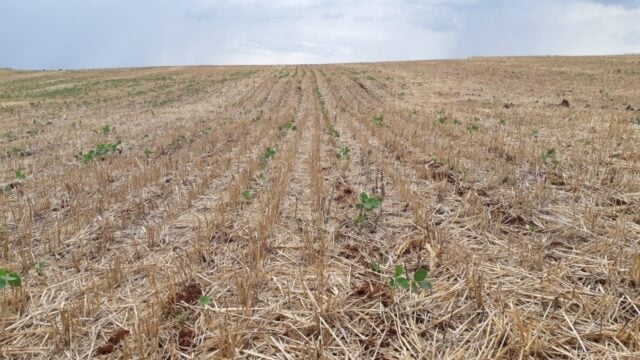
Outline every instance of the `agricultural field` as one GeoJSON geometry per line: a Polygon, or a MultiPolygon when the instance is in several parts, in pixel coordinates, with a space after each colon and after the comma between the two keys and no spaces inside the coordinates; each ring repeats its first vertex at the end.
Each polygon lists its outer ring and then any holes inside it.
{"type": "Polygon", "coordinates": [[[122,358],[127,359],[587,359],[640,359],[640,56],[606,57],[473,58],[462,60],[338,65],[179,67],[66,71],[0,71],[0,357],[14,359],[122,358]]]}

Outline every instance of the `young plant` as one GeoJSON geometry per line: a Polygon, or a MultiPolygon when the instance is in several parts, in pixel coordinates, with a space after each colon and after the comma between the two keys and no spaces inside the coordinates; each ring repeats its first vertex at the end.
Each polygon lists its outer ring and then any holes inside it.
{"type": "Polygon", "coordinates": [[[246,190],[242,192],[241,195],[245,200],[251,200],[253,196],[253,194],[250,190],[246,190]]]}
{"type": "Polygon", "coordinates": [[[331,125],[330,132],[332,137],[334,137],[336,139],[340,138],[340,132],[336,129],[334,125],[331,125]]]}
{"type": "Polygon", "coordinates": [[[147,148],[145,148],[144,151],[144,155],[145,159],[149,159],[150,157],[153,153],[154,152],[147,148]]]}
{"type": "Polygon", "coordinates": [[[381,275],[385,273],[384,272],[382,268],[380,267],[379,263],[375,260],[371,260],[370,266],[372,271],[376,273],[381,275]]]}
{"type": "Polygon", "coordinates": [[[33,266],[33,268],[37,273],[39,276],[43,276],[44,274],[44,270],[47,266],[46,265],[43,261],[40,261],[33,266]]]}
{"type": "Polygon", "coordinates": [[[280,130],[289,131],[296,131],[297,129],[297,127],[293,121],[288,121],[280,127],[280,130]]]}
{"type": "Polygon", "coordinates": [[[468,126],[467,126],[466,130],[471,134],[479,131],[479,126],[475,124],[473,124],[468,126]]]}
{"type": "Polygon", "coordinates": [[[105,125],[99,129],[99,133],[103,135],[106,135],[114,131],[115,131],[115,127],[111,127],[110,125],[105,125]]]}
{"type": "Polygon", "coordinates": [[[202,307],[206,307],[205,306],[210,304],[211,303],[211,299],[210,297],[206,295],[203,295],[199,297],[198,302],[202,307]]]}
{"type": "Polygon", "coordinates": [[[555,167],[559,163],[557,159],[555,159],[555,153],[556,155],[555,148],[550,148],[546,150],[546,151],[542,156],[543,161],[544,163],[548,163],[549,160],[551,160],[551,162],[555,167]]]}
{"type": "Polygon", "coordinates": [[[402,265],[396,265],[395,270],[393,275],[389,281],[389,287],[393,289],[401,288],[404,289],[410,289],[414,292],[418,292],[421,290],[432,290],[432,284],[427,280],[428,272],[426,269],[422,268],[418,269],[414,272],[412,277],[407,276],[403,276],[405,271],[402,265]]]}
{"type": "Polygon", "coordinates": [[[23,171],[19,170],[16,170],[15,172],[15,176],[16,180],[25,180],[26,178],[26,176],[23,171]]]}
{"type": "Polygon", "coordinates": [[[446,123],[448,119],[446,115],[442,114],[440,114],[437,120],[439,124],[443,124],[442,125],[446,124],[446,123]]]}
{"type": "Polygon", "coordinates": [[[371,212],[380,206],[382,199],[374,196],[370,197],[364,192],[362,192],[359,198],[360,202],[356,204],[356,209],[358,210],[358,214],[354,220],[354,224],[361,224],[368,219],[367,214],[371,212]]]}
{"type": "Polygon", "coordinates": [[[378,116],[374,116],[372,120],[375,125],[379,126],[383,126],[384,124],[383,114],[378,116]]]}
{"type": "Polygon", "coordinates": [[[88,152],[81,152],[76,156],[76,160],[82,162],[86,164],[92,161],[98,157],[102,160],[104,160],[104,157],[109,154],[118,151],[118,147],[121,143],[121,140],[116,143],[104,143],[96,145],[96,149],[89,150],[88,152]]]}
{"type": "Polygon", "coordinates": [[[345,160],[350,159],[350,149],[348,146],[344,146],[337,152],[336,157],[340,160],[345,160]]]}
{"type": "Polygon", "coordinates": [[[16,272],[12,272],[5,268],[0,268],[0,289],[4,288],[8,285],[12,287],[17,287],[21,286],[21,280],[20,276],[16,272]]]}
{"type": "Polygon", "coordinates": [[[272,159],[275,155],[276,153],[276,149],[269,147],[264,151],[263,158],[266,159],[272,159]]]}

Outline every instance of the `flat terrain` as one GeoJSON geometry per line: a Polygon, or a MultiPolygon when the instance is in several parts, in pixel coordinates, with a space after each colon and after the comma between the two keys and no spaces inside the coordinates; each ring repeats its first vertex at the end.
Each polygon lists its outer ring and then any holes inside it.
{"type": "Polygon", "coordinates": [[[172,67],[81,71],[0,71],[0,266],[21,274],[22,285],[0,289],[0,357],[21,359],[118,358],[153,359],[507,359],[550,358],[635,359],[640,352],[640,56],[611,57],[479,58],[449,61],[303,66],[172,67]]]}

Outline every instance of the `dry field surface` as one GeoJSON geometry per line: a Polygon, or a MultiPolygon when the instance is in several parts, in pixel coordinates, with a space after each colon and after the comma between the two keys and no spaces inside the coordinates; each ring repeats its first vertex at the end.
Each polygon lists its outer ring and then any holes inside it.
{"type": "Polygon", "coordinates": [[[0,266],[21,275],[22,285],[0,289],[0,357],[15,359],[123,358],[128,359],[544,359],[640,359],[640,56],[569,58],[473,58],[468,60],[309,66],[235,67],[180,67],[71,71],[0,71],[0,266]]]}

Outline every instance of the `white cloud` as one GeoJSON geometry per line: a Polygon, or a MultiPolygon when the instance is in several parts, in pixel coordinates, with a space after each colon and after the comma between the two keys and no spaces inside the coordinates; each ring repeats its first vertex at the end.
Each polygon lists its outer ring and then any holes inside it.
{"type": "Polygon", "coordinates": [[[307,63],[445,58],[475,55],[576,54],[640,53],[640,1],[534,0],[372,0],[365,3],[343,0],[139,0],[135,1],[115,0],[32,0],[18,2],[0,1],[0,65],[25,68],[68,68],[176,64],[307,63]]]}

